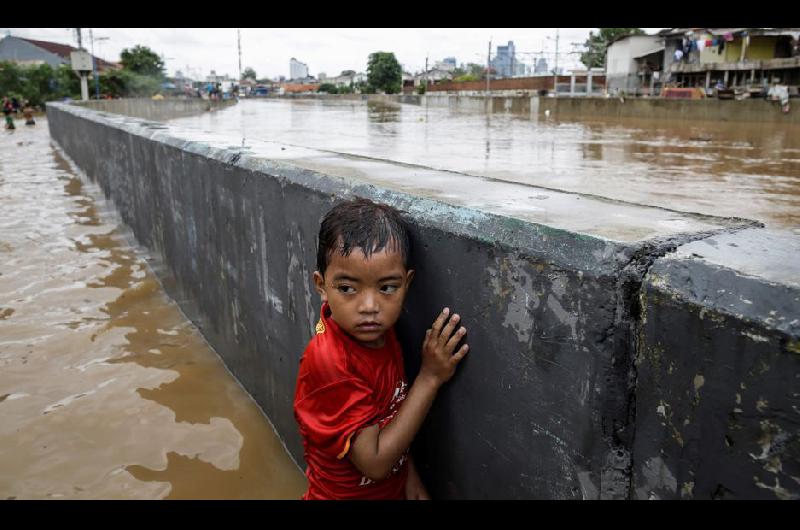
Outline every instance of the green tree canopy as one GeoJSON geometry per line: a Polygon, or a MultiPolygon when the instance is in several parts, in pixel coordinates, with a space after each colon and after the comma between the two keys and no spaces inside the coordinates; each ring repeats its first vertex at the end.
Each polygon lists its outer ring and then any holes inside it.
{"type": "Polygon", "coordinates": [[[54,68],[47,64],[25,66],[17,65],[11,62],[0,62],[0,94],[17,97],[23,100],[29,100],[32,105],[41,106],[48,101],[58,100],[67,97],[80,97],[80,81],[78,76],[73,72],[69,66],[63,65],[54,68]]]}
{"type": "Polygon", "coordinates": [[[164,64],[159,55],[146,46],[137,45],[131,49],[126,48],[121,52],[120,59],[123,68],[137,74],[142,75],[164,77],[164,64]]]}
{"type": "Polygon", "coordinates": [[[402,71],[401,67],[393,52],[376,52],[369,55],[367,71],[367,82],[372,91],[381,90],[388,95],[401,92],[402,71]]]}
{"type": "Polygon", "coordinates": [[[335,94],[339,93],[337,88],[334,84],[330,83],[322,83],[317,90],[319,92],[323,92],[331,94],[335,94]]]}
{"type": "Polygon", "coordinates": [[[580,60],[587,68],[604,67],[606,58],[607,48],[616,38],[626,35],[644,35],[645,33],[641,28],[599,28],[599,33],[590,32],[589,37],[584,44],[585,51],[581,55],[580,60]]]}
{"type": "Polygon", "coordinates": [[[471,73],[467,73],[469,74],[460,75],[454,78],[455,83],[456,82],[472,82],[481,80],[482,79],[478,76],[471,73]]]}
{"type": "Polygon", "coordinates": [[[248,78],[252,79],[254,82],[257,78],[257,75],[255,70],[251,67],[247,67],[242,74],[242,79],[248,78]]]}

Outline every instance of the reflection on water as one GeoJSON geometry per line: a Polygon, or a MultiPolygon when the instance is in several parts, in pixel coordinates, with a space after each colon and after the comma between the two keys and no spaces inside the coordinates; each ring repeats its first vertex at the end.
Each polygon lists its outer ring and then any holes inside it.
{"type": "Polygon", "coordinates": [[[400,121],[401,115],[401,104],[396,104],[374,101],[367,102],[368,121],[371,123],[396,123],[400,121]]]}
{"type": "Polygon", "coordinates": [[[248,144],[273,141],[448,170],[685,211],[756,219],[774,227],[800,228],[800,127],[794,125],[694,121],[690,122],[631,119],[570,121],[510,113],[491,114],[447,108],[330,100],[244,100],[237,105],[215,113],[171,120],[175,126],[206,131],[214,135],[241,138],[246,130],[248,144]]]}
{"type": "Polygon", "coordinates": [[[145,254],[128,246],[110,209],[93,185],[84,184],[50,146],[45,122],[40,121],[36,129],[21,129],[0,138],[0,417],[0,498],[298,498],[305,489],[305,477],[289,457],[263,414],[228,372],[197,331],[162,290],[145,263],[145,254]]]}

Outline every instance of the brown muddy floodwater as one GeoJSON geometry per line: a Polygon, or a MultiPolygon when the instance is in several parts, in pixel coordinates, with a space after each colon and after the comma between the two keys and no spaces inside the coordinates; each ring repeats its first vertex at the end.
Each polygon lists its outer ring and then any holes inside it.
{"type": "Polygon", "coordinates": [[[83,182],[51,145],[46,120],[40,118],[35,128],[19,127],[0,134],[0,499],[66,498],[70,499],[241,498],[298,499],[306,487],[305,477],[288,455],[265,416],[171,299],[167,297],[147,264],[148,255],[128,245],[121,226],[96,185],[83,182]]]}
{"type": "Polygon", "coordinates": [[[510,113],[486,113],[438,107],[329,100],[244,100],[236,105],[214,113],[171,120],[169,124],[202,132],[197,138],[228,135],[228,145],[247,145],[257,154],[261,144],[270,143],[327,150],[464,173],[682,211],[758,220],[773,228],[786,228],[800,234],[800,127],[781,124],[634,119],[563,120],[510,113]]]}

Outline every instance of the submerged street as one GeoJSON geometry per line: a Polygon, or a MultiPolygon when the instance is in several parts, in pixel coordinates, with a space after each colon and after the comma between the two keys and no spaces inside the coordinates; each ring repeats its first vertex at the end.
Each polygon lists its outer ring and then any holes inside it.
{"type": "Polygon", "coordinates": [[[182,499],[225,498],[297,499],[305,489],[305,477],[287,453],[268,420],[164,290],[149,267],[160,267],[144,250],[130,246],[110,204],[95,185],[82,181],[52,146],[45,118],[33,128],[21,126],[0,136],[0,464],[0,499],[182,499]]]}

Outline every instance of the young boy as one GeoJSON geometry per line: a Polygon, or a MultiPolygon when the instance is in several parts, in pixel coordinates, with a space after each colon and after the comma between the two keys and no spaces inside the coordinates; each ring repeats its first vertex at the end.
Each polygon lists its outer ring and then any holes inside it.
{"type": "Polygon", "coordinates": [[[466,333],[465,327],[456,328],[460,317],[444,309],[427,332],[423,343],[421,369],[412,387],[407,391],[402,354],[394,329],[415,272],[408,269],[409,239],[405,223],[396,209],[364,199],[356,199],[336,205],[324,218],[320,228],[316,270],[313,275],[315,287],[322,299],[321,318],[300,362],[294,405],[294,412],[303,438],[309,487],[302,499],[430,499],[407,451],[440,387],[451,378],[468,349],[466,344],[454,352],[466,333]]]}

